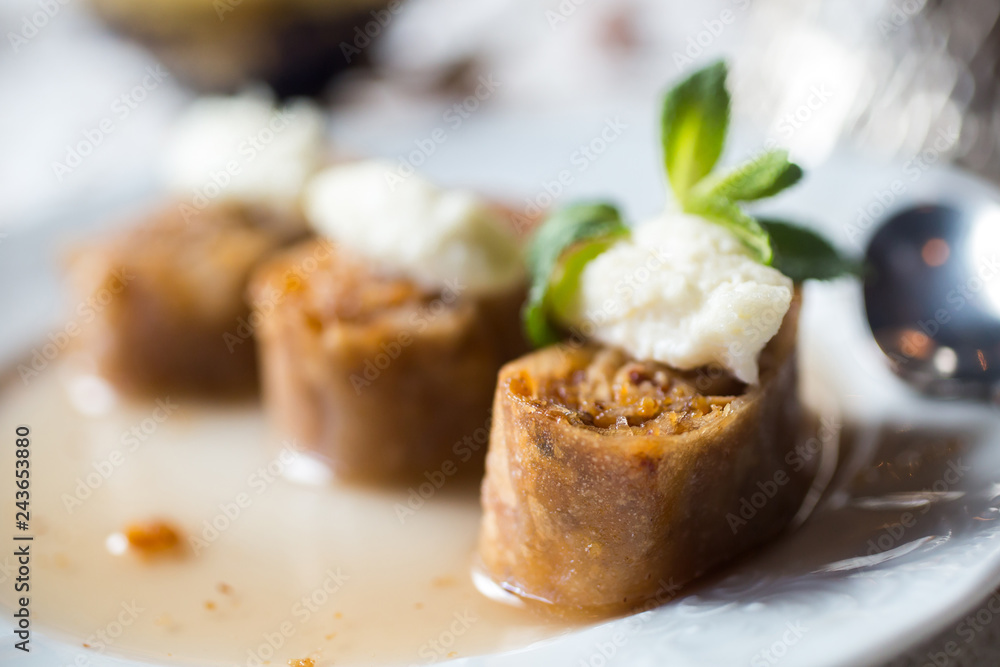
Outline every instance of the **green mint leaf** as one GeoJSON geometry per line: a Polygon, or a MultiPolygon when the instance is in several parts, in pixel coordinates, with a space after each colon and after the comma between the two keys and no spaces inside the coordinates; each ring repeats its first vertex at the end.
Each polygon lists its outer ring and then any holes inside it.
{"type": "Polygon", "coordinates": [[[773,255],[768,232],[761,227],[757,220],[747,214],[736,204],[724,198],[712,198],[708,199],[700,199],[691,203],[688,212],[705,218],[724,227],[740,240],[752,253],[756,260],[766,265],[771,263],[773,255]]]}
{"type": "Polygon", "coordinates": [[[797,283],[810,279],[819,280],[828,280],[847,275],[860,275],[860,264],[842,256],[832,244],[820,235],[806,228],[784,221],[772,219],[760,219],[760,226],[769,234],[774,255],[772,265],[797,283]]]}
{"type": "Polygon", "coordinates": [[[561,338],[557,321],[560,314],[564,313],[575,297],[579,286],[580,275],[587,263],[600,254],[617,240],[629,234],[629,228],[623,223],[620,213],[614,206],[604,203],[581,203],[568,206],[555,212],[539,227],[527,250],[527,263],[532,278],[527,302],[522,313],[526,333],[533,344],[538,347],[558,342],[561,338]]]}
{"type": "Polygon", "coordinates": [[[770,150],[720,176],[707,178],[697,185],[691,196],[695,198],[709,198],[718,197],[734,201],[751,201],[772,196],[798,182],[803,174],[801,168],[788,160],[788,153],[784,150],[770,150]]]}
{"type": "Polygon", "coordinates": [[[728,128],[730,112],[730,97],[726,87],[727,69],[725,62],[720,61],[696,72],[670,90],[664,98],[661,120],[661,135],[667,176],[678,201],[683,203],[694,186],[712,171],[721,155],[728,128]]]}

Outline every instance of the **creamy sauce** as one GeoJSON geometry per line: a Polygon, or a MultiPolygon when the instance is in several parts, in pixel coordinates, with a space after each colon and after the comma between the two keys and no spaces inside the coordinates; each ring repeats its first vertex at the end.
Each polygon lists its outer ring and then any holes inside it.
{"type": "MultiPolygon", "coordinates": [[[[163,662],[239,665],[285,665],[289,659],[313,657],[317,665],[423,663],[516,648],[568,631],[570,627],[491,600],[476,591],[469,575],[479,521],[478,484],[448,480],[414,511],[400,516],[409,499],[408,490],[387,491],[288,481],[288,455],[271,435],[258,405],[209,405],[175,399],[115,406],[98,416],[84,416],[69,400],[66,368],[50,368],[26,387],[15,375],[0,391],[0,433],[12,443],[16,425],[31,426],[31,531],[34,535],[30,601],[36,629],[100,651],[163,662]],[[131,523],[153,518],[165,519],[181,531],[186,547],[180,557],[143,558],[131,551],[115,555],[113,536],[131,523]]],[[[5,446],[1,474],[14,475],[13,447],[5,446]]],[[[0,586],[0,604],[13,608],[14,593],[10,583],[0,586]]],[[[14,502],[2,502],[2,522],[13,526],[14,502]]]]}
{"type": "Polygon", "coordinates": [[[377,159],[327,167],[309,182],[304,192],[304,212],[309,223],[318,234],[334,240],[390,273],[401,272],[428,288],[466,291],[477,294],[497,293],[511,289],[524,280],[524,262],[514,226],[487,200],[469,191],[441,188],[417,174],[399,175],[395,165],[377,159]]]}
{"type": "Polygon", "coordinates": [[[667,210],[658,217],[636,226],[629,237],[623,238],[583,267],[576,299],[562,315],[566,324],[608,345],[620,347],[637,359],[657,361],[685,371],[716,363],[747,384],[758,383],[758,354],[777,333],[793,299],[793,284],[790,278],[754,259],[744,245],[724,227],[700,217],[667,210]]]}

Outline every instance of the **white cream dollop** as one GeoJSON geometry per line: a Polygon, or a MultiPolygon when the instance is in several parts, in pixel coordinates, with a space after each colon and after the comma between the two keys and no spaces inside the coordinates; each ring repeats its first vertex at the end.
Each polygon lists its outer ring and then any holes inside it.
{"type": "Polygon", "coordinates": [[[468,191],[439,189],[416,174],[401,178],[393,164],[377,161],[365,161],[328,168],[316,176],[307,188],[305,199],[305,216],[315,230],[387,269],[407,275],[419,283],[435,288],[447,287],[453,290],[486,293],[506,289],[523,278],[523,267],[518,240],[511,226],[496,209],[483,199],[468,191]]]}
{"type": "Polygon", "coordinates": [[[303,100],[278,108],[268,94],[249,93],[229,97],[206,97],[196,100],[180,117],[175,124],[168,142],[162,167],[166,187],[177,196],[190,200],[195,207],[202,208],[212,202],[237,202],[267,206],[282,211],[298,206],[305,183],[326,161],[324,122],[322,114],[316,104],[303,100]]]}
{"type": "Polygon", "coordinates": [[[793,298],[793,282],[779,271],[755,261],[741,243],[722,227],[696,216],[671,212],[635,228],[630,238],[618,242],[587,265],[581,276],[578,298],[563,315],[566,323],[599,342],[621,348],[636,358],[661,362],[684,371],[717,362],[747,384],[758,383],[758,354],[777,332],[793,298]]]}

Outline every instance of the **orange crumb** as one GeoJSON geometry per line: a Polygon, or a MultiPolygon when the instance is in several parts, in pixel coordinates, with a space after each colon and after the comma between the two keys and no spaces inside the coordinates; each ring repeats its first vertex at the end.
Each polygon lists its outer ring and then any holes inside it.
{"type": "Polygon", "coordinates": [[[289,667],[315,667],[315,661],[310,658],[305,658],[303,659],[289,659],[287,663],[289,667]]]}
{"type": "Polygon", "coordinates": [[[336,635],[336,633],[329,633],[331,634],[327,634],[325,637],[326,640],[332,640],[336,635]]]}
{"type": "Polygon", "coordinates": [[[340,612],[335,612],[334,614],[334,618],[337,619],[341,619],[343,618],[343,614],[340,612]]]}
{"type": "Polygon", "coordinates": [[[285,281],[284,286],[285,292],[290,293],[301,291],[304,285],[302,278],[291,271],[288,271],[284,276],[285,281]]]}
{"type": "Polygon", "coordinates": [[[441,576],[433,579],[431,583],[435,587],[446,587],[451,586],[455,584],[455,579],[450,576],[441,576]]]}
{"type": "Polygon", "coordinates": [[[160,520],[152,520],[142,523],[133,523],[126,527],[124,534],[129,543],[130,547],[147,556],[163,554],[169,552],[176,552],[181,546],[179,532],[169,524],[160,520]]]}
{"type": "Polygon", "coordinates": [[[232,587],[225,583],[219,583],[217,586],[217,590],[221,593],[227,595],[232,593],[232,587]]]}
{"type": "Polygon", "coordinates": [[[205,604],[205,608],[209,610],[213,610],[216,608],[216,604],[212,601],[206,601],[205,604]]]}
{"type": "Polygon", "coordinates": [[[423,609],[424,605],[422,604],[424,603],[418,602],[414,604],[415,609],[423,609]]]}
{"type": "Polygon", "coordinates": [[[449,658],[454,658],[458,656],[458,652],[456,651],[452,651],[447,654],[448,659],[449,658]]]}
{"type": "Polygon", "coordinates": [[[81,645],[85,648],[90,648],[90,645],[86,643],[84,643],[81,645]]]}

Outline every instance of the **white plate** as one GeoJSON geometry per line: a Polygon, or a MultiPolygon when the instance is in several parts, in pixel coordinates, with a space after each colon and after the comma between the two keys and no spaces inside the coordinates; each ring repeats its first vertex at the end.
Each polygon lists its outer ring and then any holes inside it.
{"type": "MultiPolygon", "coordinates": [[[[809,287],[802,336],[805,382],[812,403],[858,427],[846,441],[854,446],[833,489],[806,524],[769,547],[657,609],[566,635],[510,653],[461,659],[455,664],[476,665],[773,665],[860,665],[888,659],[955,619],[1000,584],[1000,497],[1000,416],[983,405],[933,402],[914,396],[886,370],[864,326],[858,285],[843,282],[809,287]],[[963,443],[947,449],[920,440],[926,430],[958,434],[963,443]],[[909,430],[902,443],[879,447],[873,435],[884,422],[895,432],[909,430]]],[[[857,223],[858,211],[892,190],[893,181],[902,184],[887,206],[894,209],[910,202],[983,195],[996,199],[991,189],[964,175],[934,167],[914,177],[912,168],[874,166],[843,156],[812,172],[806,185],[782,202],[781,212],[806,214],[839,243],[847,239],[846,226],[857,223]]],[[[51,253],[66,226],[68,215],[0,241],[0,307],[5,325],[0,334],[0,358],[10,364],[59,314],[51,253]]],[[[552,125],[529,134],[518,126],[518,137],[527,146],[547,145],[545,156],[510,175],[517,156],[501,126],[484,123],[463,128],[463,140],[427,167],[435,176],[502,190],[509,187],[527,197],[538,191],[522,183],[543,183],[567,161],[583,132],[560,131],[566,140],[556,144],[552,125]],[[477,184],[461,166],[485,155],[491,156],[477,184]]],[[[603,183],[600,192],[622,192],[636,208],[648,210],[658,197],[651,179],[637,186],[632,172],[655,167],[649,132],[624,138],[568,189],[569,194],[594,194],[594,182],[603,183]]],[[[46,637],[39,627],[30,656],[13,650],[8,629],[0,656],[30,667],[78,664],[78,649],[46,637]]],[[[96,654],[86,657],[91,666],[138,664],[96,654]]],[[[381,138],[387,155],[394,155],[392,139],[381,138]]],[[[3,498],[12,497],[4,474],[3,498]]],[[[0,424],[0,433],[13,432],[12,424],[0,424]]],[[[871,232],[859,227],[861,243],[871,232]]]]}

